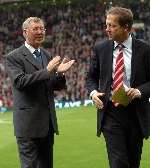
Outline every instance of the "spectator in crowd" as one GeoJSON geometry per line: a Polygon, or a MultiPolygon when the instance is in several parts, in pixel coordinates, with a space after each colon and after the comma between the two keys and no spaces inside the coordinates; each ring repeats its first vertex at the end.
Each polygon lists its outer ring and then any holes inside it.
{"type": "Polygon", "coordinates": [[[150,106],[149,102],[150,92],[150,45],[140,40],[133,38],[130,34],[133,22],[133,15],[130,9],[119,7],[113,7],[107,11],[106,18],[106,29],[109,39],[95,46],[94,53],[92,58],[87,80],[87,86],[91,97],[98,110],[97,121],[98,129],[97,127],[98,135],[102,132],[105,138],[109,162],[111,168],[139,168],[141,158],[143,142],[143,137],[148,138],[150,134],[150,106]],[[113,96],[119,89],[123,89],[130,102],[128,105],[123,105],[118,99],[112,100],[113,96]]]}
{"type": "Polygon", "coordinates": [[[21,164],[21,168],[32,168],[30,167],[39,168],[53,168],[53,154],[54,132],[58,134],[57,121],[55,112],[54,97],[54,90],[59,90],[65,88],[66,84],[65,77],[63,73],[70,69],[75,60],[68,60],[64,58],[62,62],[60,56],[57,56],[53,58],[46,51],[41,48],[41,45],[44,40],[45,36],[45,29],[44,22],[40,18],[34,17],[30,17],[24,21],[22,26],[23,32],[25,39],[25,44],[9,53],[6,59],[6,67],[9,76],[11,80],[12,86],[14,105],[14,110],[13,117],[15,134],[17,141],[20,156],[21,164]]]}
{"type": "MultiPolygon", "coordinates": [[[[36,15],[43,18],[46,22],[46,39],[43,45],[49,51],[52,56],[56,55],[60,55],[63,57],[68,54],[68,57],[76,59],[77,63],[71,71],[67,72],[66,76],[68,88],[64,96],[64,91],[55,92],[55,100],[61,100],[63,93],[63,100],[75,101],[76,100],[89,99],[87,92],[85,88],[85,74],[89,68],[90,57],[92,54],[93,46],[98,42],[106,38],[105,27],[105,10],[107,10],[107,3],[92,3],[92,4],[87,1],[84,5],[74,4],[64,4],[63,6],[47,4],[44,2],[41,6],[40,2],[27,4],[23,3],[12,3],[12,5],[7,4],[1,8],[1,12],[0,19],[1,23],[0,28],[0,69],[2,66],[2,70],[0,74],[0,80],[4,81],[0,87],[0,95],[6,100],[4,106],[9,105],[9,109],[12,107],[12,103],[7,103],[12,101],[12,96],[7,96],[8,94],[11,95],[10,86],[10,81],[4,70],[3,57],[4,55],[13,49],[18,47],[23,44],[24,40],[22,36],[21,24],[25,18],[36,15]],[[77,80],[82,77],[82,81],[77,80]],[[72,91],[70,93],[70,87],[72,91]],[[5,86],[7,83],[7,87],[5,86]]],[[[150,6],[150,1],[138,2],[135,1],[125,5],[130,7],[134,13],[134,17],[137,22],[141,22],[144,26],[141,31],[134,31],[135,37],[139,37],[146,41],[150,42],[150,14],[149,10],[150,6]]]]}

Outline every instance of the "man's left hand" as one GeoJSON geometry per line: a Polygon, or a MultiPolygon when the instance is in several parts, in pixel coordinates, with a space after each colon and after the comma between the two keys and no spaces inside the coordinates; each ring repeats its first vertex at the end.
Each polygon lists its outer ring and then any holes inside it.
{"type": "Polygon", "coordinates": [[[57,68],[57,72],[59,73],[63,73],[69,70],[73,64],[74,64],[75,60],[67,60],[65,57],[63,60],[57,68]]]}
{"type": "Polygon", "coordinates": [[[136,98],[141,98],[141,94],[139,90],[134,88],[128,88],[128,90],[126,92],[127,96],[131,98],[132,100],[136,98]]]}

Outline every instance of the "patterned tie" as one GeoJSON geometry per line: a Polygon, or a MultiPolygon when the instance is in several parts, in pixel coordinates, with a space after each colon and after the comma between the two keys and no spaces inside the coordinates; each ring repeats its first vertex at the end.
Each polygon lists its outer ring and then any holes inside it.
{"type": "MultiPolygon", "coordinates": [[[[115,92],[123,86],[124,70],[124,65],[123,50],[124,46],[121,44],[120,43],[117,47],[119,48],[119,53],[116,59],[116,62],[114,75],[112,88],[113,92],[115,92]]],[[[120,105],[118,104],[120,103],[114,102],[112,103],[116,106],[120,105]]]]}
{"type": "Polygon", "coordinates": [[[42,60],[41,57],[41,53],[36,49],[33,54],[35,54],[36,58],[36,59],[40,64],[42,60]]]}

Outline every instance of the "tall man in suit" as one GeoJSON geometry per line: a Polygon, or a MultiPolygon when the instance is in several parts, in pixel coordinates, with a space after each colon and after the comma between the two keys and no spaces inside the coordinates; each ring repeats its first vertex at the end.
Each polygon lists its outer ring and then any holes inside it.
{"type": "Polygon", "coordinates": [[[74,62],[74,60],[69,61],[65,59],[61,60],[60,55],[53,58],[49,56],[47,52],[41,48],[41,45],[44,40],[45,34],[45,29],[44,22],[40,18],[34,17],[30,17],[24,21],[22,26],[23,32],[25,39],[25,44],[9,53],[6,59],[6,67],[12,83],[12,89],[14,100],[14,109],[13,118],[15,135],[17,140],[18,147],[21,163],[21,168],[53,168],[53,153],[54,133],[58,134],[57,121],[55,110],[54,99],[54,90],[58,90],[62,89],[66,87],[66,83],[64,73],[71,67],[74,62]]]}
{"type": "Polygon", "coordinates": [[[97,108],[97,132],[98,136],[102,132],[105,138],[110,168],[139,168],[142,150],[143,142],[143,137],[147,138],[150,134],[150,105],[149,101],[150,93],[150,45],[142,41],[132,38],[131,34],[131,30],[133,22],[133,15],[131,10],[125,8],[119,7],[113,7],[107,11],[106,18],[106,31],[108,35],[109,39],[103,42],[96,45],[94,51],[91,61],[90,69],[87,78],[87,87],[89,91],[91,97],[94,103],[97,108]],[[117,100],[113,101],[112,97],[115,92],[113,88],[116,81],[116,71],[115,73],[117,57],[120,53],[122,51],[122,59],[118,64],[124,65],[119,68],[123,71],[117,79],[117,84],[122,80],[121,84],[126,96],[129,98],[130,102],[127,106],[120,104],[117,100]],[[118,47],[118,44],[122,46],[122,48],[118,47]]]}

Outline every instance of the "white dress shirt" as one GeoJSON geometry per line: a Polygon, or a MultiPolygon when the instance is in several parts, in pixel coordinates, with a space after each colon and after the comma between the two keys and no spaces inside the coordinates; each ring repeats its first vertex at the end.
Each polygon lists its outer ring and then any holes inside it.
{"type": "MultiPolygon", "coordinates": [[[[128,39],[121,44],[124,46],[123,51],[124,62],[125,68],[124,79],[123,81],[125,86],[130,87],[130,83],[131,71],[131,67],[132,51],[132,41],[131,34],[128,39]]],[[[119,48],[115,47],[119,44],[115,41],[114,42],[113,60],[113,72],[112,77],[114,76],[116,61],[116,59],[119,53],[119,48]]]]}
{"type": "MultiPolygon", "coordinates": [[[[130,86],[131,71],[131,67],[132,51],[132,38],[130,34],[127,40],[126,40],[122,43],[124,47],[123,49],[123,53],[125,68],[125,73],[123,81],[125,89],[125,90],[129,88],[130,86]]],[[[115,47],[119,44],[115,41],[114,40],[114,44],[113,59],[113,67],[112,78],[114,75],[116,62],[116,58],[117,58],[119,52],[119,48],[115,47]]],[[[90,94],[90,96],[91,98],[93,94],[97,92],[97,90],[93,90],[90,94]]],[[[140,91],[137,88],[137,90],[141,96],[141,94],[140,91]]]]}
{"type": "MultiPolygon", "coordinates": [[[[36,55],[34,53],[35,50],[38,50],[36,49],[30,45],[25,41],[25,45],[34,56],[36,59],[36,55]]],[[[38,48],[39,53],[40,52],[40,48],[38,48]]]]}

